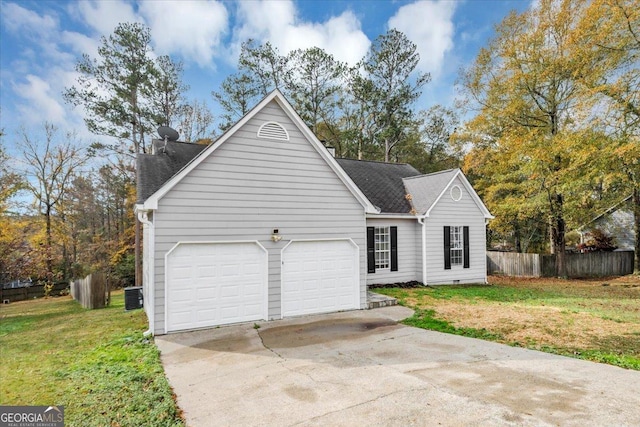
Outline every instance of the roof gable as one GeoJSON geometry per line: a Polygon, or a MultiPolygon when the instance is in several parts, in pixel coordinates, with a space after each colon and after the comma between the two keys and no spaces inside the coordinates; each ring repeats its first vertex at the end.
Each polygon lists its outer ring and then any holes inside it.
{"type": "Polygon", "coordinates": [[[339,165],[333,157],[306,125],[290,104],[278,90],[274,90],[214,142],[207,147],[167,181],[142,203],[138,209],[149,210],[157,209],[159,200],[166,194],[189,173],[232,137],[237,132],[269,104],[274,101],[285,113],[299,130],[305,138],[339,178],[368,213],[378,212],[375,208],[339,165]]]}
{"type": "Polygon", "coordinates": [[[407,194],[411,194],[411,202],[418,215],[428,217],[434,207],[450,187],[454,181],[458,178],[470,195],[475,203],[483,214],[485,218],[489,219],[494,218],[490,213],[460,169],[451,169],[430,174],[404,178],[403,182],[405,186],[407,194]]]}
{"type": "Polygon", "coordinates": [[[337,159],[338,164],[342,167],[371,203],[379,209],[381,213],[410,213],[412,208],[406,197],[403,178],[420,175],[419,171],[407,164],[388,163],[372,161],[345,159],[337,159]]]}
{"type": "Polygon", "coordinates": [[[632,195],[628,196],[616,204],[605,210],[601,213],[592,219],[588,222],[580,226],[577,230],[581,231],[586,229],[592,224],[596,222],[605,216],[610,215],[621,209],[631,209],[630,204],[628,207],[627,205],[632,199],[632,195]]]}

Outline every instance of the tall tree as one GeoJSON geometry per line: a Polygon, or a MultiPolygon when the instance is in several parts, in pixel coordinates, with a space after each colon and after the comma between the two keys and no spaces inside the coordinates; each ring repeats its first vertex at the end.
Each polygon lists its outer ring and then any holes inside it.
{"type": "Polygon", "coordinates": [[[347,69],[346,65],[336,60],[332,55],[317,47],[294,50],[289,55],[288,61],[291,71],[287,76],[287,90],[293,103],[294,107],[314,133],[318,136],[319,126],[322,122],[325,130],[336,127],[336,112],[343,87],[344,74],[347,69]]]}
{"type": "Polygon", "coordinates": [[[121,153],[133,153],[146,152],[146,140],[158,124],[159,112],[152,111],[149,100],[144,96],[153,92],[151,85],[152,77],[159,74],[152,56],[150,29],[141,24],[135,23],[120,23],[109,37],[102,37],[101,45],[98,49],[98,58],[93,58],[85,53],[76,66],[76,70],[79,74],[77,84],[66,89],[64,94],[66,101],[75,106],[82,106],[86,113],[85,122],[89,131],[98,135],[104,135],[116,138],[122,146],[113,146],[115,151],[121,153]]]}
{"type": "Polygon", "coordinates": [[[169,56],[164,55],[156,58],[154,74],[150,75],[150,81],[149,85],[145,87],[145,95],[150,99],[150,111],[155,115],[154,120],[157,125],[168,126],[176,126],[186,106],[183,98],[185,92],[189,89],[188,85],[182,83],[182,78],[183,66],[181,62],[173,62],[169,56]]]}
{"type": "MultiPolygon", "coordinates": [[[[26,227],[25,222],[16,216],[11,214],[12,198],[23,186],[21,178],[15,171],[15,167],[11,167],[12,160],[5,151],[2,145],[2,141],[0,138],[0,286],[7,281],[24,277],[22,274],[25,270],[24,265],[28,258],[25,254],[28,250],[23,231],[26,227]]],[[[0,137],[4,136],[4,130],[0,129],[0,137]]]]}
{"type": "Polygon", "coordinates": [[[576,122],[584,119],[580,114],[581,93],[574,78],[576,71],[573,54],[576,49],[571,35],[585,6],[585,1],[563,0],[541,0],[536,6],[520,14],[513,12],[498,25],[496,38],[479,53],[474,63],[463,76],[463,84],[466,92],[479,108],[479,114],[469,125],[475,132],[486,133],[487,137],[494,140],[494,161],[503,161],[507,168],[517,168],[517,179],[524,194],[523,207],[535,203],[548,215],[552,250],[556,255],[556,269],[559,276],[566,276],[565,249],[566,218],[565,212],[567,196],[566,185],[578,177],[567,174],[568,166],[579,158],[578,154],[584,147],[584,143],[574,131],[576,122]]]}
{"type": "Polygon", "coordinates": [[[594,0],[589,4],[579,24],[575,35],[577,50],[576,60],[580,62],[583,72],[577,74],[578,81],[594,96],[599,112],[593,119],[601,122],[605,129],[614,130],[615,138],[612,144],[613,149],[607,150],[604,154],[610,153],[606,160],[612,166],[608,180],[625,184],[632,196],[635,221],[635,258],[634,269],[636,274],[640,274],[640,29],[640,10],[635,0],[594,0]],[[606,114],[602,114],[603,106],[606,114]]]}
{"type": "Polygon", "coordinates": [[[207,107],[204,101],[195,100],[186,104],[181,110],[181,114],[179,118],[179,131],[184,142],[196,142],[204,140],[212,141],[215,136],[215,130],[213,129],[214,121],[214,116],[207,107]]]}
{"type": "Polygon", "coordinates": [[[425,111],[421,111],[418,115],[416,134],[417,140],[416,146],[417,152],[407,161],[420,170],[425,173],[429,173],[451,168],[458,167],[460,162],[461,156],[456,150],[455,146],[452,142],[452,138],[459,125],[459,119],[457,113],[452,109],[440,105],[436,105],[425,111]]]}
{"type": "MultiPolygon", "coordinates": [[[[76,85],[66,89],[64,95],[66,100],[73,105],[83,107],[86,113],[85,122],[90,132],[116,138],[118,143],[111,147],[117,154],[133,156],[147,151],[147,141],[158,125],[165,124],[174,118],[179,105],[180,93],[186,88],[178,79],[181,73],[181,66],[171,62],[170,57],[161,57],[157,62],[153,59],[150,28],[138,23],[120,23],[109,37],[102,37],[97,59],[85,54],[75,67],[79,74],[76,85]]],[[[142,278],[141,261],[141,227],[135,218],[135,246],[136,284],[140,284],[142,278]]]]}
{"type": "Polygon", "coordinates": [[[54,217],[63,202],[73,178],[80,170],[87,160],[84,151],[74,143],[75,138],[74,134],[66,134],[63,141],[58,140],[58,129],[51,124],[45,122],[42,136],[31,135],[24,128],[21,133],[23,150],[22,152],[25,164],[25,186],[34,197],[38,211],[45,219],[45,252],[47,280],[51,286],[55,277],[54,266],[53,239],[53,225],[54,217]]]}
{"type": "Polygon", "coordinates": [[[413,105],[420,95],[422,87],[430,81],[430,74],[415,71],[420,58],[416,45],[412,42],[400,31],[392,29],[375,39],[365,57],[359,65],[360,72],[354,74],[351,87],[354,100],[361,112],[361,118],[365,120],[372,119],[374,126],[370,139],[381,145],[384,151],[384,160],[388,162],[393,148],[405,138],[408,130],[412,126],[414,118],[413,105]]]}
{"type": "Polygon", "coordinates": [[[10,200],[18,191],[22,186],[22,182],[20,176],[14,172],[15,168],[10,166],[11,159],[6,153],[2,145],[2,141],[0,139],[0,215],[4,215],[8,209],[10,200]]]}
{"type": "Polygon", "coordinates": [[[275,89],[282,91],[286,90],[286,82],[290,72],[287,57],[280,54],[277,49],[269,41],[259,46],[255,40],[251,39],[242,44],[238,67],[241,72],[252,79],[253,86],[257,87],[261,95],[265,96],[275,89]]]}
{"type": "Polygon", "coordinates": [[[252,76],[247,72],[243,71],[226,77],[222,82],[219,91],[212,91],[212,96],[219,104],[224,112],[221,117],[222,121],[219,124],[219,129],[224,132],[248,112],[257,101],[262,92],[258,84],[252,76]]]}

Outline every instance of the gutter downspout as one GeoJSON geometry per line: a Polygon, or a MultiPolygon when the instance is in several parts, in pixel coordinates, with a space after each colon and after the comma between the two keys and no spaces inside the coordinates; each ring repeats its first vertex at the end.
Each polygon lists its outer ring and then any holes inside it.
{"type": "Polygon", "coordinates": [[[486,245],[486,241],[487,229],[489,222],[492,218],[485,218],[485,252],[484,263],[485,281],[485,285],[489,284],[488,279],[488,267],[487,265],[488,261],[488,257],[486,253],[487,252],[486,245]]]}
{"type": "MultiPolygon", "coordinates": [[[[154,273],[154,256],[152,253],[148,260],[147,271],[147,283],[143,282],[143,286],[148,286],[148,294],[150,305],[147,313],[149,320],[149,329],[142,334],[146,337],[153,335],[153,327],[155,319],[155,311],[154,307],[155,303],[155,293],[153,283],[154,281],[152,276],[154,273]]],[[[148,241],[142,243],[149,248],[154,248],[154,229],[153,224],[148,217],[148,210],[136,209],[138,220],[145,226],[147,226],[148,231],[148,241]]],[[[142,277],[145,278],[144,269],[143,271],[142,277]]]]}
{"type": "Polygon", "coordinates": [[[422,281],[423,285],[427,286],[427,266],[426,243],[426,220],[427,216],[425,215],[421,217],[417,217],[417,221],[422,227],[422,242],[421,246],[422,260],[422,281]]]}

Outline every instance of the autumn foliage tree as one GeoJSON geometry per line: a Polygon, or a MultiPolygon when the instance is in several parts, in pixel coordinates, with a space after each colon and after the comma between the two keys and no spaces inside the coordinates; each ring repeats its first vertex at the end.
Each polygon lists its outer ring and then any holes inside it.
{"type": "Polygon", "coordinates": [[[44,123],[42,133],[38,134],[22,129],[22,151],[25,167],[25,186],[34,198],[36,210],[44,218],[44,239],[43,244],[47,281],[50,286],[57,279],[54,268],[55,253],[54,246],[54,235],[56,224],[56,219],[64,219],[64,202],[73,179],[87,160],[86,154],[76,142],[73,134],[64,135],[64,139],[60,141],[57,127],[49,123],[44,123]]]}
{"type": "Polygon", "coordinates": [[[588,92],[598,108],[598,114],[594,116],[593,124],[612,134],[611,143],[607,150],[602,151],[598,156],[607,166],[607,181],[613,186],[621,186],[627,193],[623,195],[617,195],[619,199],[631,193],[634,214],[635,248],[635,272],[640,275],[640,8],[635,0],[592,0],[582,16],[574,36],[576,48],[576,60],[580,65],[580,70],[576,75],[579,82],[588,92]]]}
{"type": "Polygon", "coordinates": [[[464,73],[462,81],[467,95],[478,107],[478,115],[468,123],[467,131],[483,142],[474,145],[466,165],[476,165],[474,173],[485,177],[486,192],[494,195],[493,206],[499,210],[499,200],[504,197],[510,200],[507,217],[517,219],[527,211],[543,212],[549,225],[552,252],[556,254],[556,267],[558,276],[566,276],[565,255],[565,239],[568,205],[575,202],[576,186],[583,185],[580,166],[584,167],[590,158],[584,154],[601,141],[586,130],[590,112],[582,88],[576,78],[581,66],[575,59],[577,48],[574,34],[587,2],[568,0],[541,0],[536,6],[520,14],[513,12],[496,28],[497,35],[487,47],[481,50],[472,66],[464,73]],[[474,157],[484,157],[492,161],[476,161],[474,157]]]}

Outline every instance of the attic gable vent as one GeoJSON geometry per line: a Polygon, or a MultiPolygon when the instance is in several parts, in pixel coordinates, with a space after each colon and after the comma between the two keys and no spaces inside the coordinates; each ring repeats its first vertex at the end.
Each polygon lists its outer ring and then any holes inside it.
{"type": "Polygon", "coordinates": [[[285,128],[280,124],[276,122],[271,121],[263,124],[258,131],[257,136],[261,138],[289,141],[289,135],[285,128]]]}

